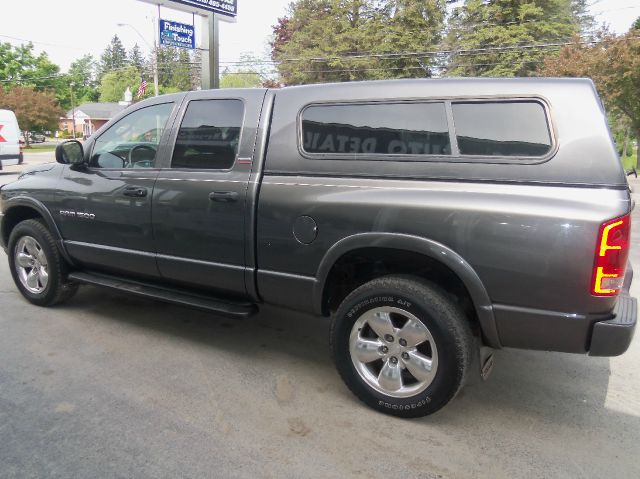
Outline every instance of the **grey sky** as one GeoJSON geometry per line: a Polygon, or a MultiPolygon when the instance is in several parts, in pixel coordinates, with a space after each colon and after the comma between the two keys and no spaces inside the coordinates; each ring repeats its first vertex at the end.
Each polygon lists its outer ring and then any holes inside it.
{"type": "MultiPolygon", "coordinates": [[[[149,49],[132,28],[126,27],[117,28],[116,23],[131,23],[149,43],[153,43],[155,29],[151,19],[157,17],[157,7],[134,0],[3,0],[0,15],[0,40],[19,44],[31,39],[38,51],[46,51],[52,60],[66,70],[72,61],[88,52],[98,58],[112,36],[116,33],[120,36],[128,50],[137,42],[144,51],[149,49]]],[[[220,32],[222,69],[225,61],[237,61],[243,52],[250,52],[259,57],[267,57],[267,40],[278,17],[284,16],[289,0],[238,0],[238,20],[236,24],[222,23],[220,32]]],[[[640,16],[640,2],[636,0],[592,0],[592,10],[599,21],[608,23],[615,32],[626,32],[634,20],[640,16]]],[[[191,15],[163,8],[161,17],[191,24],[191,15]]],[[[199,41],[200,31],[200,22],[196,22],[196,32],[199,41]]]]}

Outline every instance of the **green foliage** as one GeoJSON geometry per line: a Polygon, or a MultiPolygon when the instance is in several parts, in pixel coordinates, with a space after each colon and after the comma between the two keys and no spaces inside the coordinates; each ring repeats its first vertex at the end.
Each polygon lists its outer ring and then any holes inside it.
{"type": "Polygon", "coordinates": [[[32,86],[39,91],[42,91],[53,88],[56,84],[56,76],[60,71],[59,67],[50,61],[46,53],[35,54],[33,44],[29,43],[25,45],[14,46],[9,43],[0,42],[0,80],[13,80],[7,86],[18,84],[25,86],[32,86]]]}
{"type": "Polygon", "coordinates": [[[592,78],[609,111],[616,117],[624,117],[623,126],[630,129],[630,136],[635,137],[640,150],[640,37],[632,30],[625,35],[617,36],[609,34],[605,31],[601,33],[598,43],[591,45],[577,40],[563,48],[558,55],[548,57],[538,73],[544,76],[553,76],[588,77],[592,78]]]}
{"type": "MultiPolygon", "coordinates": [[[[57,128],[57,121],[62,113],[62,111],[53,93],[39,91],[30,86],[16,86],[6,90],[0,89],[0,109],[8,109],[14,111],[17,117],[20,128],[28,132],[31,131],[52,130],[57,128]]],[[[24,136],[28,143],[29,134],[24,136]]]]}
{"type": "Polygon", "coordinates": [[[37,55],[34,51],[34,46],[30,43],[18,46],[13,46],[8,43],[0,43],[0,80],[11,80],[3,83],[6,90],[18,86],[26,86],[31,87],[38,92],[54,92],[57,101],[64,109],[70,105],[70,94],[69,79],[61,76],[59,66],[50,61],[45,51],[37,55]]]}
{"type": "MultiPolygon", "coordinates": [[[[378,25],[373,25],[376,33],[375,41],[371,51],[375,54],[417,52],[423,52],[436,49],[441,41],[446,10],[444,4],[447,2],[416,0],[397,0],[383,2],[377,19],[378,25]]],[[[397,78],[430,77],[435,63],[433,56],[426,56],[406,55],[408,56],[389,57],[377,61],[382,69],[373,77],[378,78],[397,78]]]]}
{"type": "Polygon", "coordinates": [[[118,69],[125,68],[128,64],[126,51],[121,41],[117,35],[115,35],[101,56],[99,68],[100,73],[100,77],[109,72],[118,69]]]}
{"type": "Polygon", "coordinates": [[[634,153],[628,156],[622,157],[620,159],[621,162],[625,171],[631,170],[633,168],[638,168],[637,157],[637,153],[634,152],[634,153]]]}
{"type": "Polygon", "coordinates": [[[57,80],[59,84],[56,87],[56,95],[61,105],[65,110],[69,110],[73,104],[77,105],[83,103],[97,101],[99,97],[98,86],[96,79],[96,63],[91,55],[84,55],[72,63],[66,75],[57,80]],[[73,89],[73,103],[72,100],[72,87],[73,89]]]}
{"type": "Polygon", "coordinates": [[[224,72],[220,78],[220,88],[253,88],[262,86],[263,81],[260,75],[256,72],[224,72]]]}
{"type": "Polygon", "coordinates": [[[232,68],[226,68],[220,78],[220,88],[249,88],[262,87],[269,73],[269,69],[259,59],[252,55],[247,53],[242,53],[238,64],[232,68]]]}
{"type": "Polygon", "coordinates": [[[136,43],[127,56],[129,64],[133,66],[141,72],[145,67],[145,60],[143,55],[137,43],[136,43]]]}
{"type": "Polygon", "coordinates": [[[445,13],[445,0],[296,0],[291,4],[287,17],[278,20],[271,45],[273,59],[279,62],[278,68],[282,82],[286,84],[406,77],[425,77],[431,75],[432,59],[409,55],[397,56],[397,52],[421,52],[433,48],[440,39],[445,13]]]}
{"type": "MultiPolygon", "coordinates": [[[[105,73],[102,77],[100,85],[100,102],[117,102],[123,100],[126,89],[129,88],[133,95],[135,95],[140,84],[141,78],[140,72],[134,66],[127,66],[115,72],[111,72],[105,73]]],[[[152,88],[148,88],[147,91],[152,90],[152,88]]]]}
{"type": "Polygon", "coordinates": [[[586,13],[586,0],[467,0],[463,6],[454,9],[450,19],[446,45],[453,52],[447,60],[446,74],[453,76],[480,76],[507,77],[532,75],[551,49],[543,47],[531,47],[531,45],[544,45],[565,42],[591,25],[592,20],[586,13]]]}
{"type": "Polygon", "coordinates": [[[164,88],[169,88],[176,91],[188,91],[192,89],[191,74],[191,56],[187,50],[179,48],[167,46],[162,46],[158,48],[157,54],[159,77],[159,85],[164,88]]]}

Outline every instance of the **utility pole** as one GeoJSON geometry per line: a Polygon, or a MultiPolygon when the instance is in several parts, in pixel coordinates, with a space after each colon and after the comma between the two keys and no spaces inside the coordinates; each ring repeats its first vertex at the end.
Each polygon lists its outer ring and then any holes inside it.
{"type": "Polygon", "coordinates": [[[76,130],[75,111],[74,90],[74,86],[75,86],[74,82],[70,82],[71,97],[72,113],[72,123],[73,139],[76,139],[76,130]]]}
{"type": "Polygon", "coordinates": [[[153,47],[144,37],[133,25],[126,23],[118,23],[117,26],[119,27],[123,27],[127,26],[133,29],[147,46],[152,50],[152,65],[154,80],[154,96],[159,96],[158,60],[157,34],[158,26],[154,18],[152,18],[152,22],[154,30],[154,42],[153,47]]]}
{"type": "Polygon", "coordinates": [[[159,94],[159,85],[158,62],[158,48],[159,38],[158,40],[159,32],[159,22],[161,21],[160,12],[160,4],[158,4],[158,17],[156,22],[152,20],[154,32],[154,63],[153,67],[154,79],[154,95],[157,97],[159,94]]]}
{"type": "Polygon", "coordinates": [[[202,70],[201,74],[202,84],[202,89],[219,89],[219,27],[217,14],[210,13],[205,17],[203,17],[202,40],[203,53],[202,58],[202,70]]]}

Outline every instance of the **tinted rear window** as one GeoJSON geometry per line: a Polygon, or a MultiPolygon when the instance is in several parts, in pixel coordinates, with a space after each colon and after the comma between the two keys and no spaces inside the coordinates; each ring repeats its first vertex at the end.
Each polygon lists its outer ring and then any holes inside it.
{"type": "Polygon", "coordinates": [[[179,130],[172,161],[172,168],[211,169],[229,169],[234,164],[238,149],[244,110],[242,100],[195,100],[190,102],[179,130]]]}
{"type": "Polygon", "coordinates": [[[358,155],[447,155],[451,153],[446,114],[444,103],[382,103],[376,104],[324,105],[313,105],[304,110],[302,120],[303,150],[309,153],[347,155],[354,157],[358,155]]]}
{"type": "Polygon", "coordinates": [[[516,102],[500,102],[452,103],[455,128],[460,154],[465,155],[498,156],[524,156],[533,157],[546,155],[551,149],[551,136],[544,108],[540,103],[532,101],[520,101],[516,102]]]}

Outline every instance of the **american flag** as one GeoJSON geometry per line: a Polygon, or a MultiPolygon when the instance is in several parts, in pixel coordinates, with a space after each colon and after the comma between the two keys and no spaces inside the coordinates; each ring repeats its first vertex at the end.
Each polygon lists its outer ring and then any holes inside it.
{"type": "Polygon", "coordinates": [[[147,81],[143,78],[141,78],[141,82],[138,90],[136,96],[137,98],[141,98],[146,92],[147,85],[147,81]]]}

